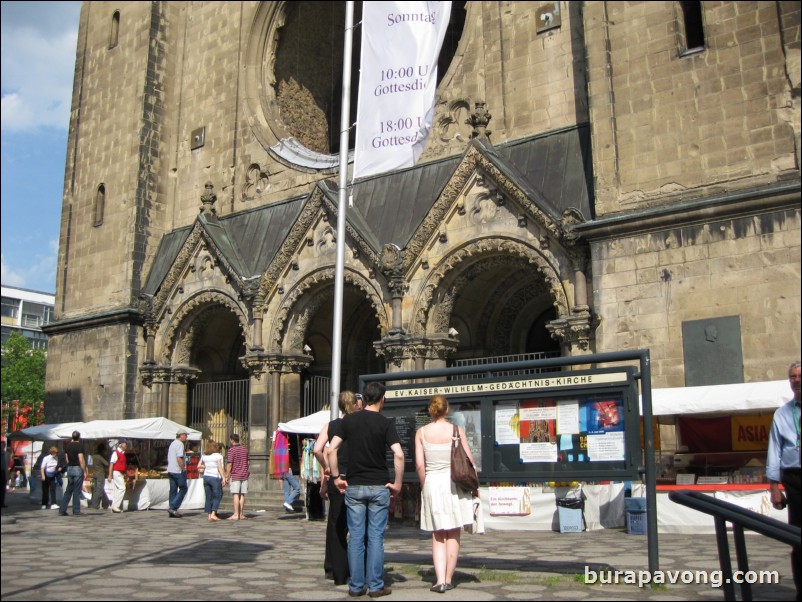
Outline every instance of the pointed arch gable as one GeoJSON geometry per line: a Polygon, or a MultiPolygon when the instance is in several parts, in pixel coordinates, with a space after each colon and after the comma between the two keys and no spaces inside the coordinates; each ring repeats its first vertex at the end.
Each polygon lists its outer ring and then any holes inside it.
{"type": "MultiPolygon", "coordinates": [[[[261,300],[259,310],[265,312],[271,298],[277,294],[282,277],[290,266],[299,249],[305,244],[313,244],[309,234],[317,220],[324,214],[330,223],[336,224],[338,216],[338,208],[332,197],[334,193],[326,181],[320,181],[315,187],[309,196],[302,211],[275,257],[266,270],[260,280],[258,290],[258,296],[261,300]]],[[[380,266],[380,255],[368,241],[368,237],[361,228],[347,219],[345,239],[354,245],[355,253],[364,258],[366,264],[375,267],[380,266]]]]}
{"type": "Polygon", "coordinates": [[[151,305],[153,316],[162,316],[182,279],[188,270],[193,270],[193,264],[203,248],[218,268],[225,274],[227,281],[238,294],[246,290],[247,284],[209,234],[199,217],[195,223],[166,274],[159,285],[153,297],[151,305]]]}
{"type": "Polygon", "coordinates": [[[516,203],[526,217],[534,220],[556,244],[561,244],[567,238],[560,220],[556,216],[556,212],[549,207],[548,201],[530,185],[525,188],[498,166],[499,159],[491,160],[490,151],[477,142],[472,142],[428,213],[410,239],[407,245],[404,260],[404,268],[407,274],[413,269],[427,244],[446,220],[461,195],[464,195],[474,181],[490,181],[492,185],[503,197],[516,203]]]}

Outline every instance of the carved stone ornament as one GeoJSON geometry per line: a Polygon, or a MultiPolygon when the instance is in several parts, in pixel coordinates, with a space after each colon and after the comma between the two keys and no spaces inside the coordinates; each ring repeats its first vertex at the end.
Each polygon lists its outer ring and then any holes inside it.
{"type": "Polygon", "coordinates": [[[562,239],[566,245],[574,245],[582,238],[576,233],[575,226],[585,222],[584,216],[578,209],[574,208],[569,208],[564,211],[561,218],[560,223],[562,231],[562,239]]]}
{"type": "Polygon", "coordinates": [[[411,337],[404,335],[393,335],[385,337],[373,345],[377,355],[384,357],[386,362],[400,368],[405,360],[414,360],[418,358],[444,360],[457,350],[459,343],[446,334],[429,337],[411,337]]]}
{"type": "Polygon", "coordinates": [[[249,353],[239,359],[242,365],[248,370],[249,374],[260,381],[262,374],[268,371],[269,365],[268,357],[263,353],[249,353]]]}
{"type": "Polygon", "coordinates": [[[255,199],[268,189],[269,185],[268,175],[262,171],[260,165],[253,163],[248,169],[246,173],[245,182],[243,186],[242,197],[243,201],[249,201],[255,199]]]}
{"type": "Polygon", "coordinates": [[[140,366],[139,370],[140,374],[140,379],[143,385],[150,388],[154,384],[162,384],[166,383],[175,384],[186,384],[198,378],[200,370],[188,366],[174,367],[162,365],[149,364],[140,366]]]}
{"type": "Polygon", "coordinates": [[[203,214],[207,216],[214,215],[216,214],[216,209],[214,205],[217,199],[216,195],[214,192],[213,182],[209,181],[205,185],[205,192],[200,196],[202,204],[200,209],[203,214]]]}
{"type": "Polygon", "coordinates": [[[172,368],[173,377],[175,382],[179,384],[188,384],[197,379],[201,372],[199,369],[194,368],[187,366],[181,366],[172,368]]]}
{"type": "Polygon", "coordinates": [[[475,111],[470,116],[466,123],[472,126],[473,130],[471,134],[471,138],[476,138],[478,137],[487,139],[492,133],[487,127],[493,116],[487,111],[485,102],[481,101],[477,101],[475,104],[475,111]]]}
{"type": "Polygon", "coordinates": [[[400,267],[402,256],[402,251],[398,246],[392,243],[388,243],[383,246],[381,256],[381,267],[388,272],[396,272],[400,267]]]}
{"type": "MultiPolygon", "coordinates": [[[[459,124],[464,123],[470,123],[470,120],[465,118],[468,114],[470,110],[470,100],[465,98],[461,98],[448,103],[447,112],[439,118],[436,127],[436,134],[442,142],[450,142],[454,140],[465,143],[465,140],[459,131],[459,124]],[[457,130],[452,134],[452,128],[457,130]]],[[[444,100],[437,104],[445,104],[444,100]]]]}
{"type": "Polygon", "coordinates": [[[577,350],[586,351],[590,350],[590,342],[593,338],[593,335],[600,322],[600,318],[585,308],[575,308],[571,315],[567,317],[554,320],[546,325],[553,338],[577,350]]]}

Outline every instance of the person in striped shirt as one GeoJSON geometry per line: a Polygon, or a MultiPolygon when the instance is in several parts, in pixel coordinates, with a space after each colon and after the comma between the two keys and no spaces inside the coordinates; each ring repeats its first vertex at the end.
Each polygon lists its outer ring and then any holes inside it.
{"type": "Polygon", "coordinates": [[[240,444],[240,438],[238,434],[232,433],[230,437],[231,446],[227,452],[226,465],[226,479],[229,484],[232,495],[234,512],[228,520],[242,520],[246,518],[244,512],[245,496],[247,493],[249,473],[249,452],[247,447],[240,444]]]}

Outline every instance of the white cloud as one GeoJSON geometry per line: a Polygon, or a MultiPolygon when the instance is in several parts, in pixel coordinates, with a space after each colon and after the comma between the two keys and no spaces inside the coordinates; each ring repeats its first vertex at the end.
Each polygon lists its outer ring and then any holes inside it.
{"type": "Polygon", "coordinates": [[[50,3],[3,2],[3,18],[1,48],[2,111],[0,125],[4,131],[26,131],[44,127],[68,129],[77,39],[78,15],[73,2],[69,4],[59,23],[50,12],[55,7],[50,3]]]}
{"type": "Polygon", "coordinates": [[[1,280],[4,285],[30,289],[45,292],[54,293],[56,284],[56,271],[58,252],[58,240],[52,240],[47,243],[47,249],[42,249],[43,253],[35,253],[24,260],[16,259],[13,266],[8,264],[4,252],[0,264],[2,271],[1,280]]]}
{"type": "Polygon", "coordinates": [[[24,288],[25,286],[25,278],[11,269],[6,263],[4,255],[0,255],[0,279],[3,285],[24,288]]]}

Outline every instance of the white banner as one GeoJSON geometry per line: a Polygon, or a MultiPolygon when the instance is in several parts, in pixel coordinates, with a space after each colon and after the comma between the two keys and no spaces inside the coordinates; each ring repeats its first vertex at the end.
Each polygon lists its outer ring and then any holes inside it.
{"type": "Polygon", "coordinates": [[[451,2],[384,2],[363,2],[362,38],[354,174],[356,178],[412,166],[420,155],[432,126],[437,78],[437,62],[450,17],[451,2]]]}

